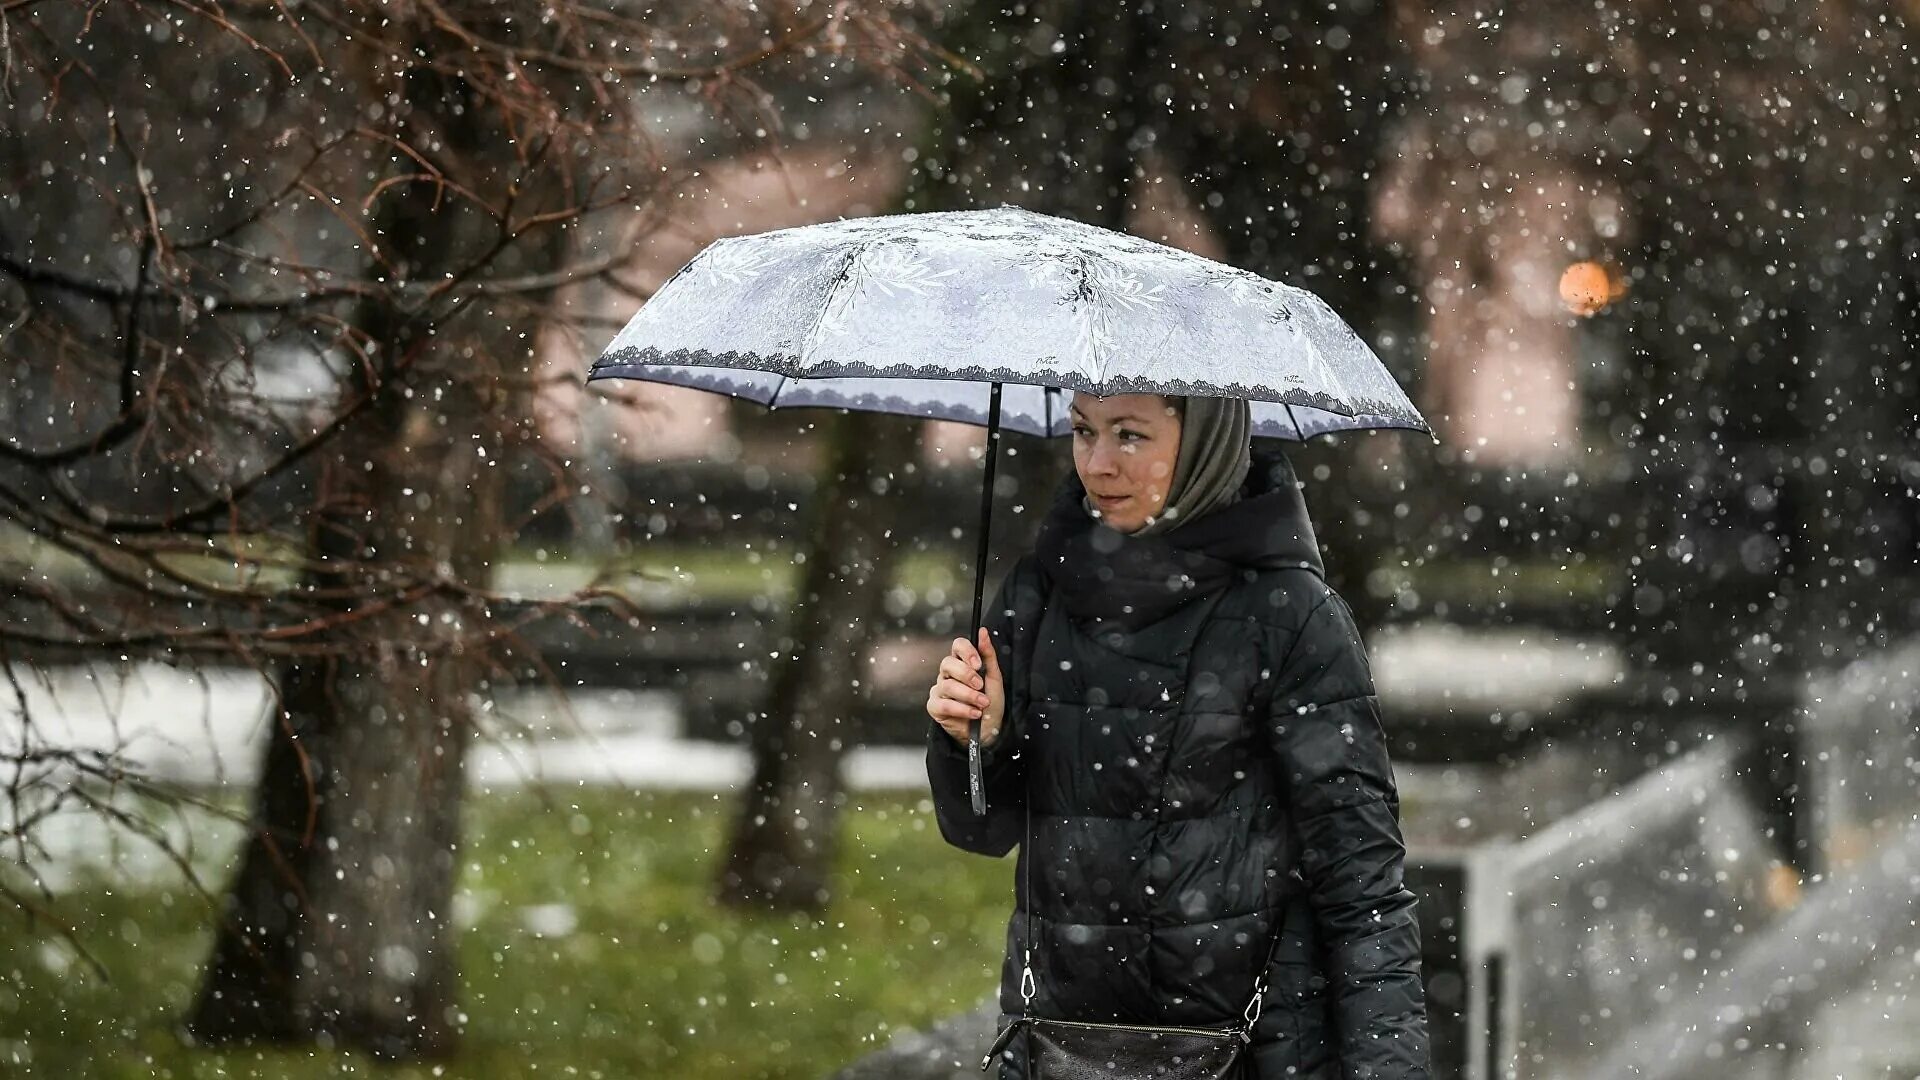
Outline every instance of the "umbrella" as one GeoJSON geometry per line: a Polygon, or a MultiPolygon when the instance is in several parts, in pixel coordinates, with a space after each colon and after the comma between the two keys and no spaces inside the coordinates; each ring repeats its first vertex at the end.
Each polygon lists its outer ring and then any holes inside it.
{"type": "MultiPolygon", "coordinates": [[[[985,425],[988,435],[970,628],[979,626],[999,434],[1003,429],[1047,437],[1071,431],[1065,394],[1151,393],[1248,398],[1254,436],[1299,440],[1337,431],[1377,428],[1430,429],[1371,348],[1321,300],[1307,291],[1141,238],[1013,207],[870,217],[721,239],[706,247],[650,298],[597,359],[588,379],[637,379],[720,392],[776,408],[832,407],[985,425]]],[[[977,718],[968,742],[975,813],[986,812],[977,718]]]]}

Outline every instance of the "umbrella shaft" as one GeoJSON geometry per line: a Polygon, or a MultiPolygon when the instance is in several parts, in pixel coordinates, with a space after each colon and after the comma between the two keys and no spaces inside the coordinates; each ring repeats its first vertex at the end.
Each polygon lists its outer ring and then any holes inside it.
{"type": "MultiPolygon", "coordinates": [[[[985,470],[980,509],[972,613],[967,632],[968,639],[976,641],[981,619],[986,568],[989,547],[991,512],[1000,433],[1002,383],[993,382],[991,388],[985,470]]],[[[976,815],[984,816],[987,812],[981,751],[981,717],[970,719],[968,744],[969,764],[969,784],[972,807],[976,815]]],[[[979,671],[984,680],[984,659],[979,671]]]]}
{"type": "Polygon", "coordinates": [[[991,388],[984,480],[980,504],[972,614],[968,629],[969,640],[976,639],[982,616],[983,594],[989,549],[991,513],[1000,435],[1002,383],[993,382],[991,388]]]}

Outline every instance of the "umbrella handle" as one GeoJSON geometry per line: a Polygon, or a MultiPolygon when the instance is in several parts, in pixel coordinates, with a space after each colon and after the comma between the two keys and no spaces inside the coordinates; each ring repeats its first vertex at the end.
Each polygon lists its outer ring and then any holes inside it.
{"type": "MultiPolygon", "coordinates": [[[[991,386],[984,482],[981,497],[971,620],[968,625],[968,638],[973,640],[981,623],[984,583],[989,547],[991,510],[1000,436],[1002,384],[996,380],[991,386]]],[[[969,784],[972,805],[975,815],[985,817],[987,810],[981,740],[981,718],[970,719],[968,744],[969,784]]],[[[985,681],[984,659],[977,672],[985,681]]]]}
{"type": "Polygon", "coordinates": [[[984,817],[986,813],[986,805],[979,718],[975,718],[971,723],[968,747],[969,786],[973,809],[976,815],[984,817]]]}

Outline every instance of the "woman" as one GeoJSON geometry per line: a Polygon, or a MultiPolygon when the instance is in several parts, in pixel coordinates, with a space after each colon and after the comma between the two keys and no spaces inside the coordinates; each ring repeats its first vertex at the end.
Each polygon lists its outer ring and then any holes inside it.
{"type": "MultiPolygon", "coordinates": [[[[1031,881],[1033,1014],[1054,1019],[1217,1027],[1238,1021],[1272,945],[1266,992],[1248,1055],[1258,1080],[1426,1078],[1427,1044],[1413,895],[1403,886],[1397,797],[1364,650],[1346,605],[1327,585],[1304,503],[1284,455],[1252,457],[1247,402],[1238,399],[1077,395],[1072,403],[1074,468],[1042,523],[1033,551],[1014,562],[976,636],[956,638],[929,696],[929,772],[941,834],[958,848],[998,857],[1021,844],[1017,881],[1031,881]],[[965,739],[973,716],[981,716],[989,815],[976,817],[969,801],[965,739]],[[1022,844],[1031,797],[1032,845],[1022,844]]],[[[1001,1024],[1019,1013],[1028,921],[1024,898],[1016,896],[1000,990],[1001,1024]]],[[[1024,1077],[1020,1038],[1013,1040],[1001,1077],[1024,1077]]]]}

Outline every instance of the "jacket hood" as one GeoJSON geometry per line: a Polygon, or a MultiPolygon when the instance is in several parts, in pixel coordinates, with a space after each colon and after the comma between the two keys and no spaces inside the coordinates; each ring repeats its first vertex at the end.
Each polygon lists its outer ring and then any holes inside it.
{"type": "Polygon", "coordinates": [[[1256,449],[1239,500],[1170,531],[1142,536],[1117,532],[1094,519],[1081,504],[1085,489],[1075,472],[1069,469],[1039,530],[1034,550],[1041,570],[1075,618],[1118,623],[1130,631],[1163,618],[1190,602],[1221,590],[1245,572],[1291,567],[1324,572],[1318,545],[1289,459],[1278,449],[1256,449]]]}

